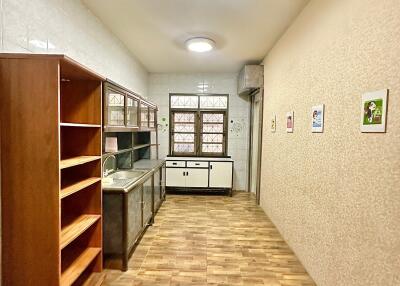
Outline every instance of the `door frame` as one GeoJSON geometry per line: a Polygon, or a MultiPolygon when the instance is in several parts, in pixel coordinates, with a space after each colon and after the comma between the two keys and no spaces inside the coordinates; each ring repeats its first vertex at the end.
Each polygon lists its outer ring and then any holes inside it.
{"type": "Polygon", "coordinates": [[[254,109],[255,96],[259,93],[259,105],[260,103],[259,118],[260,122],[259,123],[258,150],[257,165],[257,173],[256,196],[256,202],[259,206],[260,202],[260,188],[262,153],[263,126],[263,122],[264,98],[264,90],[265,89],[261,88],[254,91],[249,95],[251,100],[250,107],[250,129],[249,144],[248,177],[248,192],[251,192],[251,185],[253,156],[253,152],[252,147],[253,143],[253,139],[252,135],[254,131],[253,120],[254,112],[253,107],[254,109]]]}

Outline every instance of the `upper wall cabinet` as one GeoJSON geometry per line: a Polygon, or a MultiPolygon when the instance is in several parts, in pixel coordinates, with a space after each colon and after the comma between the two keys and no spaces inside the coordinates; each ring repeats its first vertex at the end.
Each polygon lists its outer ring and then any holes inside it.
{"type": "Polygon", "coordinates": [[[106,109],[105,116],[105,126],[114,126],[125,127],[125,94],[116,89],[108,88],[106,90],[105,105],[106,109]]]}
{"type": "Polygon", "coordinates": [[[126,125],[129,127],[138,127],[138,115],[139,99],[136,98],[131,96],[132,95],[127,95],[126,100],[127,98],[126,107],[126,125]]]}
{"type": "Polygon", "coordinates": [[[149,126],[149,106],[147,104],[143,103],[141,103],[140,108],[141,119],[140,122],[141,124],[139,125],[143,128],[148,128],[149,126]]]}
{"type": "Polygon", "coordinates": [[[151,107],[149,107],[149,128],[155,128],[156,126],[156,109],[151,107]]]}
{"type": "Polygon", "coordinates": [[[142,131],[146,130],[151,131],[156,129],[156,119],[157,107],[153,104],[147,101],[128,90],[108,80],[104,85],[104,128],[106,132],[121,132],[142,131]]]}

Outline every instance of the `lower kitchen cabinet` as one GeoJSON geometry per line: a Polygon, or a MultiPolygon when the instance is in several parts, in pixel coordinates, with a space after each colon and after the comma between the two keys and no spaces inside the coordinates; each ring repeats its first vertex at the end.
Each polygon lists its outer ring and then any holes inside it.
{"type": "Polygon", "coordinates": [[[186,168],[168,167],[166,169],[166,186],[169,187],[186,187],[186,178],[185,176],[186,168]]]}
{"type": "Polygon", "coordinates": [[[193,168],[188,168],[186,172],[186,187],[191,188],[204,188],[208,187],[208,175],[209,177],[208,171],[208,167],[207,169],[193,168]]]}
{"type": "Polygon", "coordinates": [[[104,253],[106,257],[113,258],[121,258],[122,262],[122,270],[127,271],[129,255],[134,245],[141,235],[144,229],[143,226],[142,210],[143,200],[143,186],[141,185],[125,193],[114,193],[108,192],[103,195],[104,220],[103,224],[104,236],[104,253]]]}
{"type": "Polygon", "coordinates": [[[232,186],[233,171],[232,164],[231,162],[210,162],[209,175],[209,187],[212,188],[231,188],[232,186]]]}
{"type": "Polygon", "coordinates": [[[152,176],[146,180],[143,185],[143,228],[147,225],[151,225],[152,223],[153,214],[154,210],[153,201],[154,194],[153,193],[154,189],[153,180],[153,176],[152,176]]]}
{"type": "Polygon", "coordinates": [[[142,210],[141,212],[142,204],[143,187],[141,185],[128,194],[127,201],[127,217],[126,215],[127,223],[127,228],[126,230],[127,234],[127,238],[126,253],[129,253],[130,251],[129,247],[133,245],[139,237],[142,231],[143,227],[142,210]]]}
{"type": "MultiPolygon", "coordinates": [[[[103,189],[103,230],[104,254],[106,259],[121,259],[122,263],[122,271],[128,270],[128,260],[135,247],[149,225],[153,223],[155,214],[164,199],[165,188],[164,177],[165,164],[156,162],[149,165],[144,163],[145,168],[149,168],[149,172],[140,179],[135,186],[124,189],[103,189]]],[[[138,163],[138,167],[142,166],[138,163]]]]}
{"type": "Polygon", "coordinates": [[[193,168],[167,168],[166,173],[167,182],[167,186],[172,187],[200,188],[204,188],[208,187],[208,183],[209,173],[208,166],[207,169],[193,168]]]}
{"type": "Polygon", "coordinates": [[[228,190],[230,194],[232,194],[233,172],[233,160],[229,158],[214,158],[180,157],[168,157],[166,160],[166,185],[168,189],[183,190],[191,190],[196,189],[213,191],[214,190],[228,190]]]}

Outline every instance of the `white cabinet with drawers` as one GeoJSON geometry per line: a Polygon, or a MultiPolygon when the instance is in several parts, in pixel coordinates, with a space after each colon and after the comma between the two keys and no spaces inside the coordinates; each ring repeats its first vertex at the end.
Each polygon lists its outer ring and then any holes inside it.
{"type": "Polygon", "coordinates": [[[191,157],[166,157],[166,184],[167,188],[171,189],[188,190],[192,189],[211,190],[229,190],[232,194],[233,164],[233,160],[229,158],[213,158],[191,157]]]}

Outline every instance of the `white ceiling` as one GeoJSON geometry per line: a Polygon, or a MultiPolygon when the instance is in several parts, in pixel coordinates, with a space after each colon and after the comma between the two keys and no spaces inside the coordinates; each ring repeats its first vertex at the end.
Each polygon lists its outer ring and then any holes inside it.
{"type": "Polygon", "coordinates": [[[259,63],[309,0],[112,0],[83,0],[86,5],[96,14],[111,31],[118,36],[127,47],[142,63],[149,72],[237,72],[244,63],[259,63]],[[207,36],[216,41],[216,50],[210,53],[200,54],[191,53],[185,50],[184,41],[193,36],[207,36]]]}

